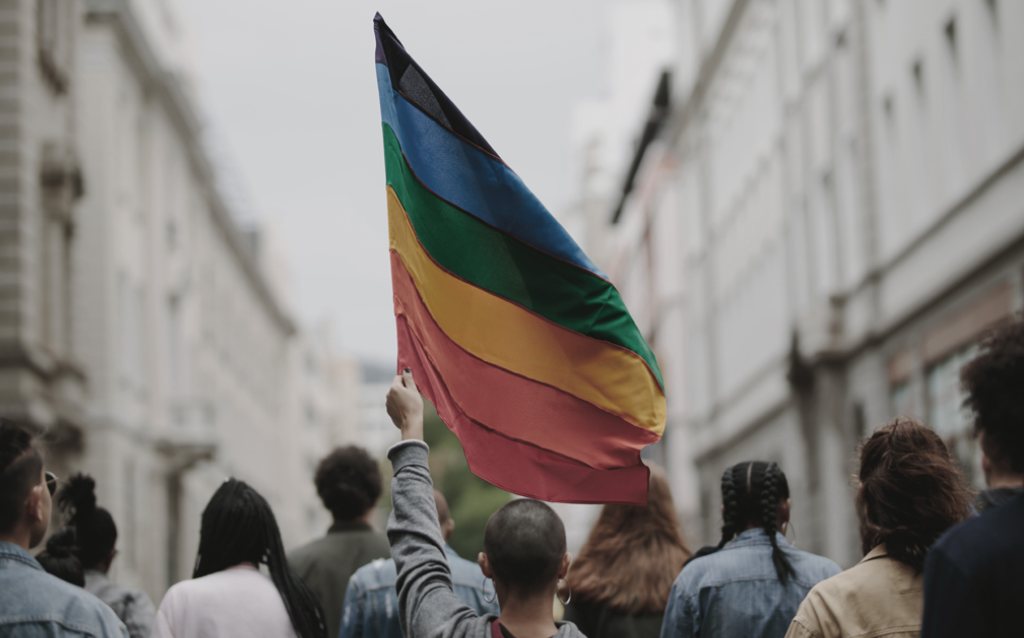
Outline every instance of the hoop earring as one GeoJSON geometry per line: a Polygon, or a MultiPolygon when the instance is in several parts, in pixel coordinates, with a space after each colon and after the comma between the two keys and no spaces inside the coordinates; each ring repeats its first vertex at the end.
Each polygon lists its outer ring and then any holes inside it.
{"type": "Polygon", "coordinates": [[[484,577],[482,585],[483,594],[483,598],[485,602],[490,603],[494,603],[496,599],[496,589],[494,589],[494,595],[490,598],[487,597],[486,592],[486,584],[489,579],[486,577],[484,577]]]}
{"type": "MultiPolygon", "coordinates": [[[[556,596],[563,606],[570,604],[572,594],[570,585],[567,580],[559,577],[559,583],[564,582],[568,590],[568,594],[567,599],[563,601],[560,596],[559,597],[556,589],[556,596]]],[[[561,590],[561,587],[557,588],[561,590]]]]}

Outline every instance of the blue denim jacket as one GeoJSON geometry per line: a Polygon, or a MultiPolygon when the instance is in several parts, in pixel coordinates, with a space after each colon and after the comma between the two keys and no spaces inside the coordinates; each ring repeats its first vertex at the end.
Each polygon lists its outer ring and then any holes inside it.
{"type": "Polygon", "coordinates": [[[713,638],[718,637],[783,638],[802,601],[815,584],[841,572],[840,568],[831,560],[793,548],[780,533],[776,535],[778,545],[784,550],[796,573],[784,586],[778,579],[771,557],[772,550],[769,538],[761,528],[741,532],[732,543],[716,553],[699,558],[687,564],[676,580],[670,594],[660,638],[690,637],[713,638]]]}
{"type": "MultiPolygon", "coordinates": [[[[396,587],[396,566],[393,559],[378,559],[359,569],[351,578],[347,589],[339,638],[403,638],[400,625],[396,587]]],[[[479,615],[500,613],[493,585],[484,590],[484,576],[476,563],[461,558],[447,543],[445,547],[455,595],[479,615]],[[488,603],[485,597],[494,601],[488,603]]]]}
{"type": "Polygon", "coordinates": [[[46,573],[38,562],[25,549],[12,543],[0,542],[0,631],[0,638],[16,637],[21,638],[84,638],[129,638],[126,629],[110,607],[88,592],[46,573]]]}

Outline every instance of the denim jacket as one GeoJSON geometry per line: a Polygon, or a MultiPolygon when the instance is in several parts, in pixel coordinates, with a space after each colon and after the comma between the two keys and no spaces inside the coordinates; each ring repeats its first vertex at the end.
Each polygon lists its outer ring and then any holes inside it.
{"type": "Polygon", "coordinates": [[[770,540],[762,529],[742,531],[731,544],[716,553],[696,559],[686,565],[676,580],[670,594],[660,638],[697,637],[708,638],[742,636],[746,638],[783,638],[801,603],[809,591],[819,582],[840,573],[840,568],[831,560],[795,549],[781,534],[776,534],[778,546],[785,552],[796,574],[784,585],[779,581],[771,557],[772,551],[770,540]]]}
{"type": "Polygon", "coordinates": [[[0,542],[0,634],[0,638],[16,637],[21,638],[129,638],[125,627],[110,608],[97,598],[83,589],[65,582],[45,572],[39,563],[25,549],[12,543],[0,542]]]}
{"type": "MultiPolygon", "coordinates": [[[[396,589],[397,571],[394,559],[378,559],[358,570],[350,580],[345,599],[341,628],[338,638],[403,638],[398,613],[398,602],[396,589]]],[[[450,570],[455,595],[479,615],[498,614],[499,610],[493,585],[485,588],[483,574],[477,564],[461,558],[451,547],[445,544],[445,553],[450,570]]]]}

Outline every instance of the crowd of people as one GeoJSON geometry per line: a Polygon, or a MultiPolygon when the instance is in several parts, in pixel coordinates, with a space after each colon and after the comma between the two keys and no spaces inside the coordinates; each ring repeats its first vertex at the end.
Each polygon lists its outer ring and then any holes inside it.
{"type": "Polygon", "coordinates": [[[204,638],[222,636],[321,638],[649,638],[749,636],[777,638],[1003,636],[1024,636],[1024,362],[1024,316],[990,333],[960,376],[982,451],[982,466],[989,489],[975,495],[942,439],[924,424],[902,416],[875,430],[859,449],[855,501],[864,559],[845,571],[829,559],[796,549],[787,539],[792,504],[788,479],[775,461],[748,461],[726,468],[721,477],[722,523],[720,542],[692,553],[684,543],[665,471],[652,465],[646,506],[604,505],[576,560],[568,553],[563,523],[551,507],[533,499],[514,499],[490,517],[476,561],[458,556],[447,542],[456,526],[444,496],[433,488],[423,436],[423,401],[409,370],[395,378],[385,404],[403,439],[387,452],[392,465],[392,510],[385,537],[370,524],[383,487],[378,464],[363,450],[353,445],[332,451],[318,466],[313,480],[334,522],[325,536],[286,554],[271,506],[252,486],[231,477],[218,488],[202,514],[193,578],[172,586],[156,609],[145,593],[120,586],[108,576],[117,554],[117,528],[111,513],[97,504],[95,480],[81,473],[63,481],[46,471],[41,443],[26,427],[0,419],[0,636],[204,638]],[[63,525],[47,537],[54,501],[63,525]]]}

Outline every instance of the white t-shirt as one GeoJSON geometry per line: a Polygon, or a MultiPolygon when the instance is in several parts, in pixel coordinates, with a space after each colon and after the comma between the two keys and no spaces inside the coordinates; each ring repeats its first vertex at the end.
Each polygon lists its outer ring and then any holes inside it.
{"type": "Polygon", "coordinates": [[[251,564],[244,563],[197,579],[179,582],[169,589],[158,610],[152,638],[217,638],[227,636],[244,636],[252,638],[297,638],[281,597],[273,582],[251,564]]]}

